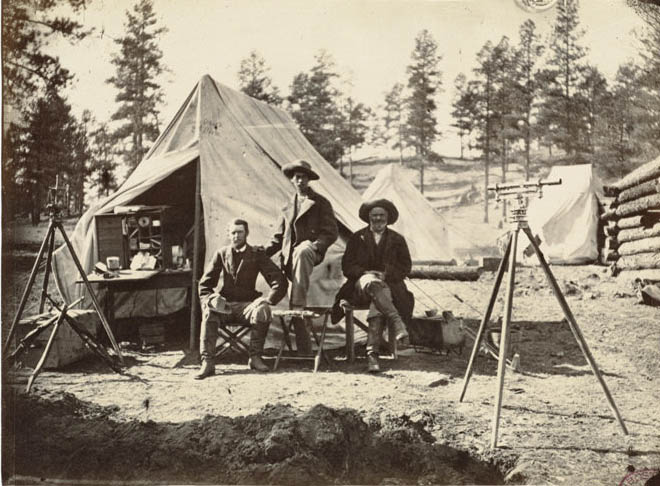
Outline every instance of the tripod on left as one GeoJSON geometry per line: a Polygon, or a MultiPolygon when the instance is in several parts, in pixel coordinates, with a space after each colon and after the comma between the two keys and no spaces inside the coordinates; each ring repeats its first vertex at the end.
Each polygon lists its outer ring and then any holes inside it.
{"type": "Polygon", "coordinates": [[[32,341],[47,328],[54,325],[43,353],[28,382],[26,391],[29,391],[35,378],[42,368],[51,349],[60,324],[65,320],[88,348],[105,362],[112,369],[117,372],[122,371],[112,356],[108,354],[103,345],[71,316],[67,314],[68,309],[79,303],[83,298],[78,299],[69,305],[64,305],[61,309],[48,293],[48,288],[55,241],[55,232],[59,230],[82,279],[97,314],[120,363],[123,364],[123,357],[109,324],[99,305],[98,301],[84,270],[64,229],[61,218],[61,203],[64,193],[59,184],[59,177],[54,187],[49,188],[47,209],[49,217],[49,225],[29,277],[3,349],[3,356],[7,356],[10,365],[21,352],[27,349],[32,341]],[[42,258],[47,249],[45,273],[40,297],[39,314],[43,313],[45,303],[47,299],[59,313],[37,327],[22,339],[11,354],[7,355],[16,327],[20,320],[38,272],[42,258]]]}

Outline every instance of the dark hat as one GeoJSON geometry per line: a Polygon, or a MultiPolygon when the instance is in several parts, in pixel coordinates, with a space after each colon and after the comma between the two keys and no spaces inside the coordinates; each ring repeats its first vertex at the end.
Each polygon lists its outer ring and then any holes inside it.
{"type": "Polygon", "coordinates": [[[392,202],[386,199],[374,199],[376,200],[367,201],[361,204],[359,211],[359,215],[360,219],[368,223],[369,223],[369,214],[372,209],[376,207],[382,208],[386,210],[388,214],[388,224],[392,224],[396,222],[399,216],[399,212],[395,206],[392,202]]]}
{"type": "Polygon", "coordinates": [[[293,176],[295,172],[303,172],[307,174],[310,180],[317,180],[321,177],[313,170],[308,162],[304,160],[300,159],[287,164],[282,167],[282,171],[289,180],[293,176]]]}

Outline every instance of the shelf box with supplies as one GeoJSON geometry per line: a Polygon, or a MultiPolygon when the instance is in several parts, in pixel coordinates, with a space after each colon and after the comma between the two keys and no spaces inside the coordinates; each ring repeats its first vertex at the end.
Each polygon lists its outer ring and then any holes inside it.
{"type": "Polygon", "coordinates": [[[172,244],[179,243],[176,239],[171,216],[172,208],[168,206],[128,206],[115,209],[115,213],[95,215],[98,249],[98,261],[106,262],[109,257],[118,257],[122,269],[132,268],[131,263],[135,258],[139,259],[134,263],[144,262],[154,269],[161,269],[172,268],[173,264],[172,255],[172,244]]]}

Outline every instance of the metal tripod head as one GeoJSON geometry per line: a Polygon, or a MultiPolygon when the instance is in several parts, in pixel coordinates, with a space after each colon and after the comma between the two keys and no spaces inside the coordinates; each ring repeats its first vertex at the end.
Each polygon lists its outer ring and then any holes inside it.
{"type": "Polygon", "coordinates": [[[54,186],[48,188],[48,194],[46,210],[50,221],[55,222],[61,222],[62,216],[62,210],[67,204],[69,188],[68,184],[64,187],[59,185],[59,175],[56,175],[56,181],[54,186]]]}
{"type": "Polygon", "coordinates": [[[517,228],[528,227],[527,212],[527,203],[529,196],[543,198],[543,186],[552,185],[561,185],[562,179],[550,180],[539,180],[535,181],[530,181],[515,183],[507,183],[488,186],[488,190],[495,192],[497,202],[504,200],[511,200],[516,203],[509,206],[509,216],[508,220],[510,224],[517,228]]]}

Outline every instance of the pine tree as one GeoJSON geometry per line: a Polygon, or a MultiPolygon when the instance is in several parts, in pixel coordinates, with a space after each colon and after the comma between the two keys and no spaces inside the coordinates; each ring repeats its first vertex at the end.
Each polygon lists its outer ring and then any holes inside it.
{"type": "Polygon", "coordinates": [[[334,70],[334,62],[332,58],[326,51],[322,50],[315,57],[316,63],[309,73],[300,73],[295,76],[292,83],[288,99],[292,116],[307,139],[324,158],[334,166],[343,153],[340,132],[343,122],[342,114],[338,103],[339,94],[332,82],[339,76],[334,70]]]}
{"type": "Polygon", "coordinates": [[[249,54],[249,56],[241,61],[238,76],[240,90],[249,96],[273,105],[279,105],[282,101],[278,88],[273,85],[269,74],[270,68],[266,66],[265,60],[256,50],[252,50],[249,54]]]}
{"type": "Polygon", "coordinates": [[[452,124],[458,131],[460,142],[460,158],[464,159],[465,138],[469,149],[471,145],[470,140],[472,133],[476,126],[476,114],[477,96],[474,83],[468,83],[465,75],[461,72],[456,78],[454,83],[455,91],[455,96],[452,105],[453,109],[451,114],[454,120],[452,124]]]}
{"type": "Polygon", "coordinates": [[[646,28],[641,36],[641,40],[644,47],[641,51],[643,62],[641,74],[639,79],[643,90],[643,98],[642,103],[646,110],[644,118],[639,120],[643,125],[643,129],[639,134],[643,139],[645,144],[655,153],[660,152],[660,5],[650,0],[636,0],[636,7],[646,24],[646,28]]]}
{"type": "Polygon", "coordinates": [[[43,94],[46,90],[57,91],[65,88],[73,76],[60,62],[58,58],[47,53],[46,48],[53,37],[63,38],[75,43],[91,33],[74,20],[53,14],[57,7],[68,5],[76,12],[85,7],[85,0],[50,0],[46,2],[36,2],[29,0],[7,0],[2,3],[2,44],[3,60],[2,65],[4,102],[10,104],[19,110],[28,110],[30,101],[37,95],[43,94]]]}
{"type": "Polygon", "coordinates": [[[153,6],[152,0],[138,0],[132,11],[126,11],[125,35],[115,40],[120,50],[111,57],[111,62],[116,68],[116,74],[106,81],[111,84],[119,91],[114,100],[120,105],[110,119],[121,124],[114,131],[113,135],[120,147],[119,150],[129,168],[135,168],[147,152],[149,143],[155,140],[159,132],[158,107],[163,98],[163,91],[157,79],[165,69],[161,61],[163,54],[159,47],[159,37],[168,30],[164,27],[157,27],[157,21],[153,6]]]}
{"type": "Polygon", "coordinates": [[[340,133],[340,137],[343,149],[342,155],[347,155],[349,164],[349,182],[352,186],[353,180],[353,161],[352,156],[355,149],[360,147],[364,144],[369,128],[367,123],[372,115],[371,110],[362,103],[357,102],[350,96],[343,101],[343,123],[340,133]]]}
{"type": "Polygon", "coordinates": [[[584,68],[583,61],[586,51],[579,43],[584,31],[580,29],[577,0],[567,0],[557,4],[557,14],[550,39],[550,56],[547,62],[549,67],[543,71],[539,80],[544,87],[543,100],[539,114],[539,124],[542,130],[546,130],[552,138],[550,142],[560,147],[570,156],[586,149],[579,135],[585,131],[586,121],[581,118],[580,105],[575,96],[583,77],[584,68]]]}
{"type": "Polygon", "coordinates": [[[488,222],[488,194],[489,176],[491,156],[495,153],[494,138],[494,122],[495,114],[494,109],[497,77],[499,68],[498,61],[498,51],[491,41],[487,41],[477,54],[477,67],[473,70],[476,78],[474,84],[477,95],[477,109],[475,123],[478,129],[477,146],[481,151],[484,158],[484,222],[488,222]]]}
{"type": "Polygon", "coordinates": [[[46,95],[34,101],[30,110],[25,117],[25,125],[21,130],[21,134],[12,141],[11,153],[7,154],[14,169],[12,175],[17,192],[24,194],[27,207],[22,208],[30,212],[33,225],[39,222],[41,210],[45,207],[47,189],[54,184],[58,175],[62,184],[70,184],[75,183],[86,175],[85,162],[85,140],[79,124],[72,115],[70,105],[54,90],[49,90],[46,95]]]}
{"type": "Polygon", "coordinates": [[[385,94],[385,103],[383,107],[385,114],[383,119],[384,129],[383,137],[386,143],[393,142],[391,148],[399,151],[399,163],[403,165],[404,133],[405,101],[403,93],[404,87],[402,83],[395,83],[391,90],[385,94]]]}
{"type": "Polygon", "coordinates": [[[420,180],[420,192],[424,192],[424,171],[425,161],[432,152],[432,145],[440,135],[435,116],[436,107],[435,97],[441,88],[441,72],[438,66],[442,58],[437,52],[438,46],[429,31],[424,29],[417,36],[415,40],[415,47],[411,55],[412,63],[407,67],[408,79],[408,87],[411,93],[407,101],[407,115],[405,134],[407,144],[415,148],[416,154],[419,160],[420,180]]]}
{"type": "Polygon", "coordinates": [[[526,180],[530,179],[530,150],[534,129],[532,125],[533,120],[532,116],[535,102],[539,94],[539,88],[537,83],[535,73],[535,67],[543,53],[544,47],[540,42],[538,35],[536,33],[536,25],[530,18],[521,25],[519,32],[520,41],[517,50],[518,68],[520,72],[521,80],[520,91],[522,108],[521,127],[525,150],[525,168],[526,180]]]}
{"type": "Polygon", "coordinates": [[[91,181],[96,190],[98,196],[108,196],[110,192],[117,188],[116,172],[117,164],[114,159],[113,140],[107,124],[103,123],[91,133],[92,142],[91,147],[92,160],[90,168],[91,174],[91,181]]]}
{"type": "Polygon", "coordinates": [[[593,154],[596,149],[596,144],[598,140],[602,138],[605,127],[604,114],[606,103],[610,96],[605,78],[595,66],[586,65],[582,81],[578,87],[575,99],[580,103],[580,119],[585,121],[583,133],[581,137],[583,141],[581,144],[588,152],[593,154]]]}
{"type": "Polygon", "coordinates": [[[642,130],[640,121],[646,111],[641,105],[643,97],[643,89],[639,80],[641,74],[640,68],[631,61],[620,66],[617,72],[611,94],[604,104],[605,129],[603,139],[603,158],[607,161],[612,160],[611,164],[607,163],[604,168],[610,176],[622,178],[630,169],[630,161],[642,153],[643,142],[639,132],[642,130]]]}

